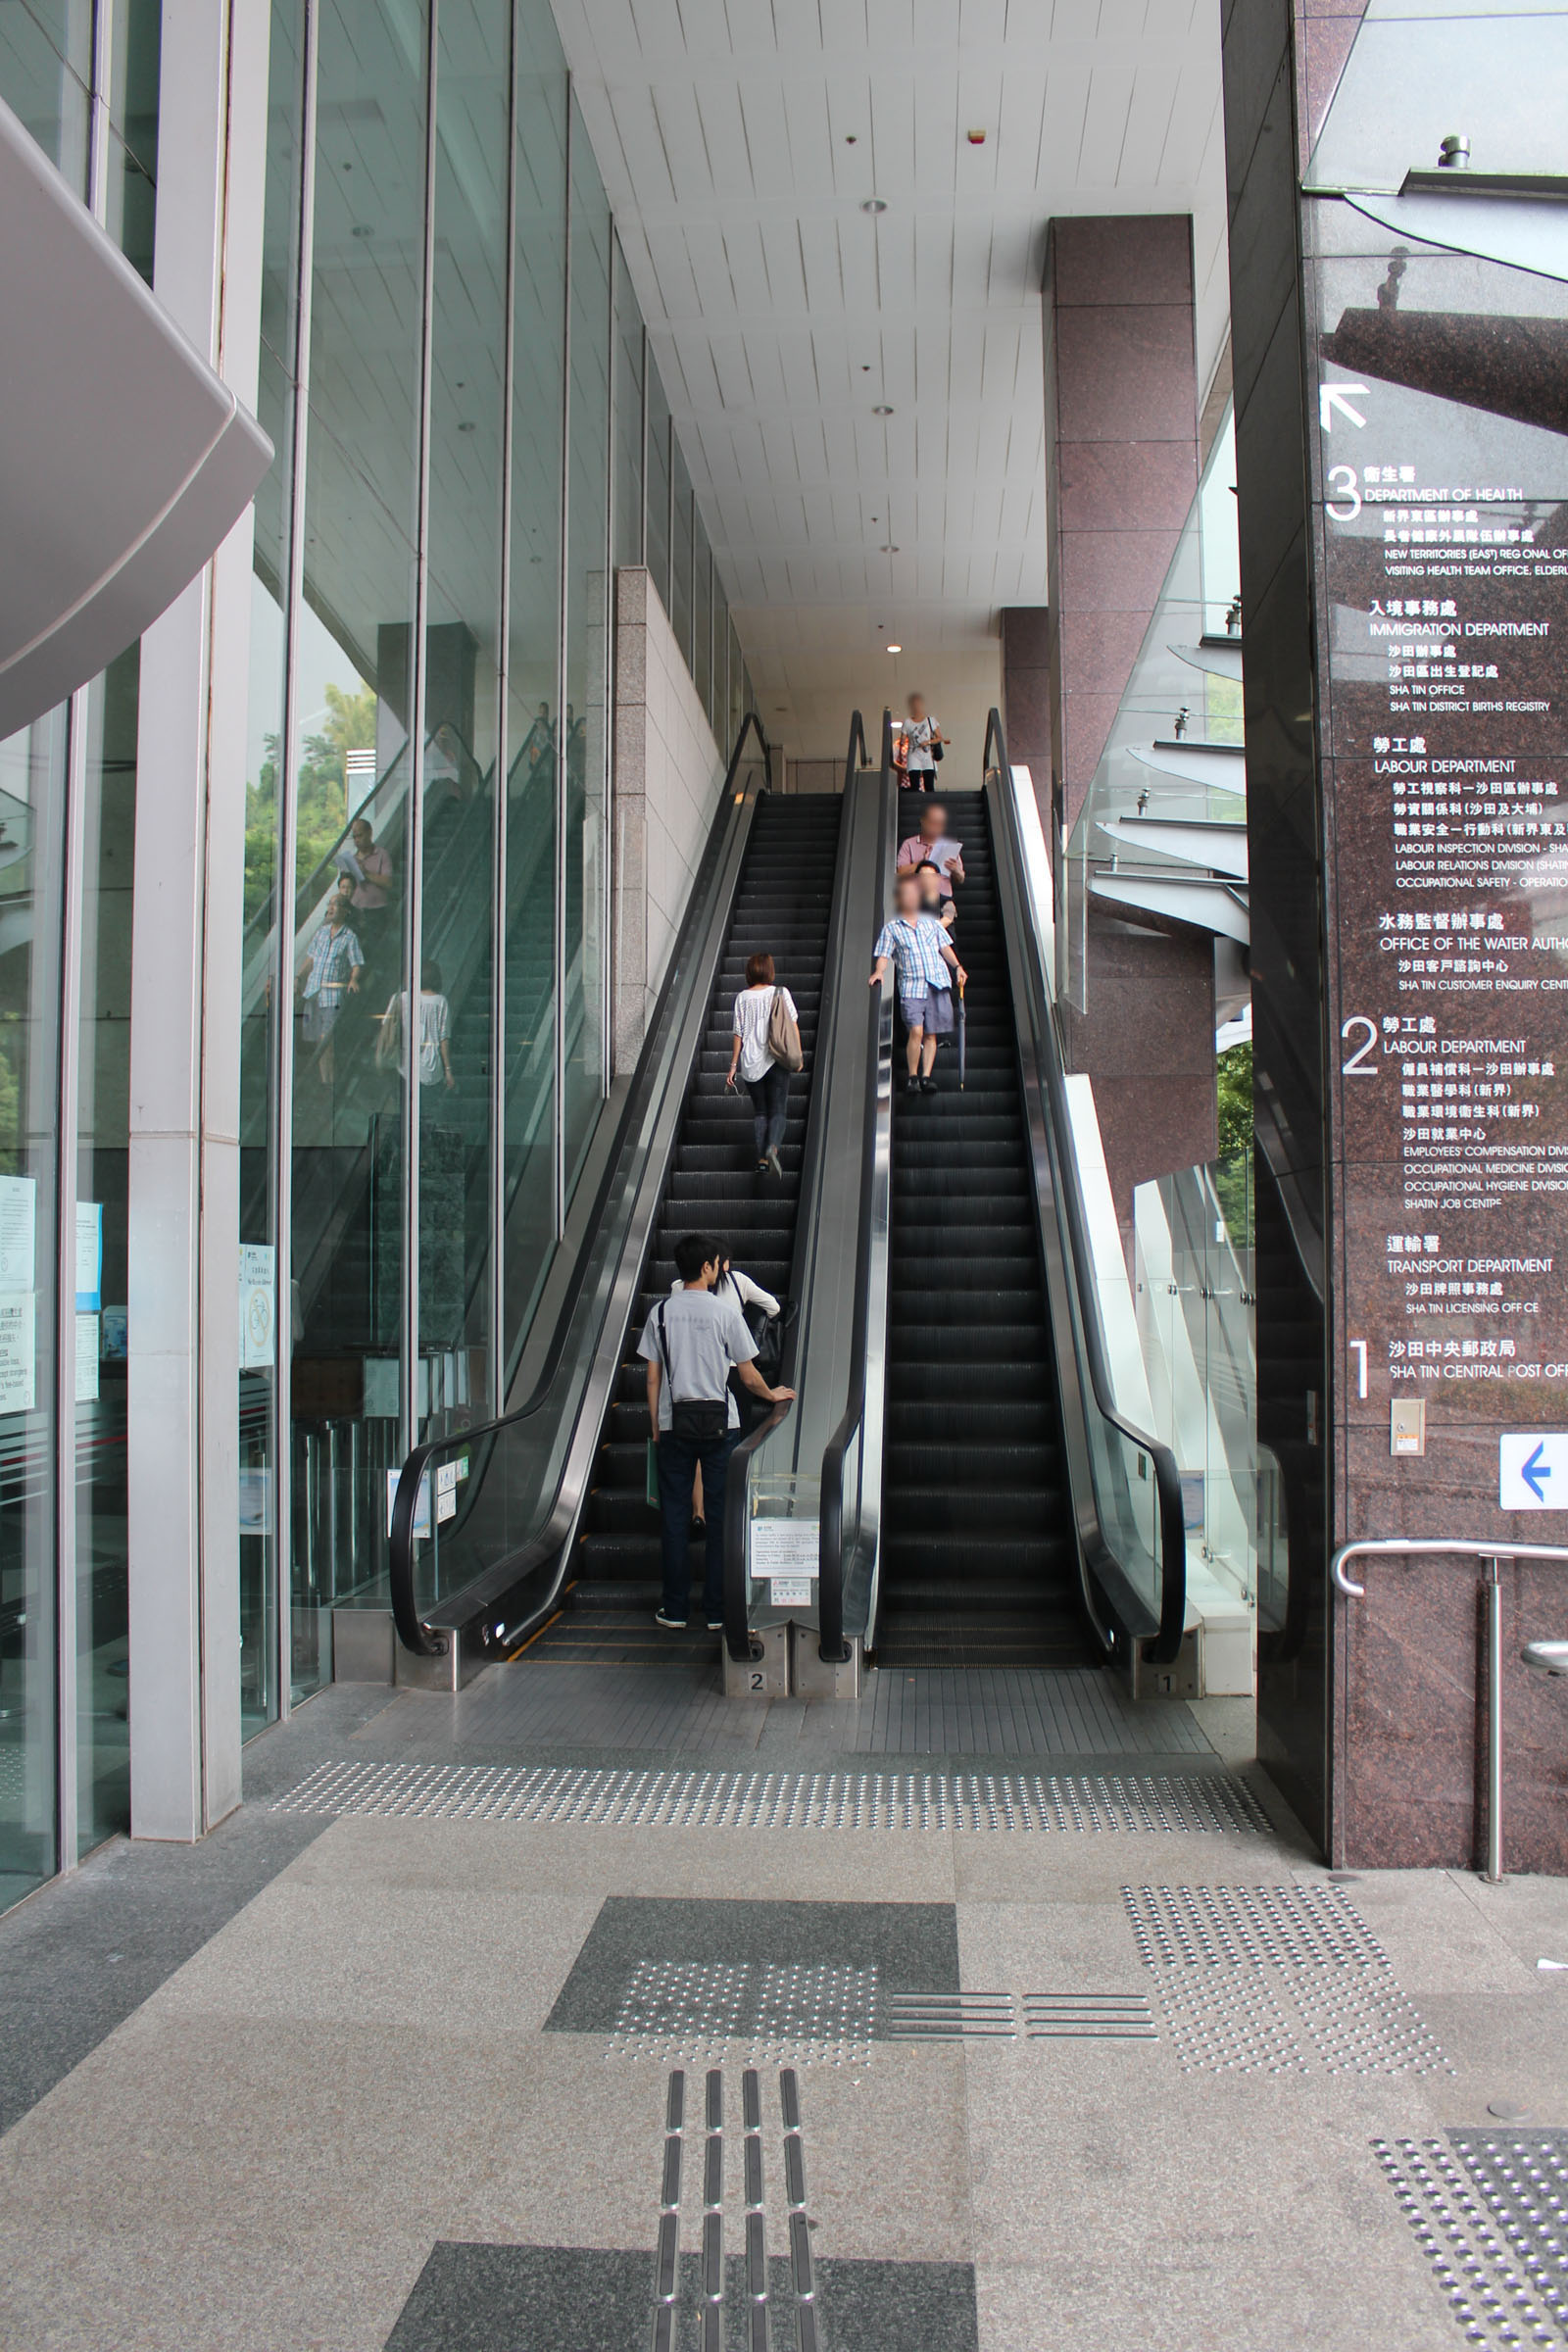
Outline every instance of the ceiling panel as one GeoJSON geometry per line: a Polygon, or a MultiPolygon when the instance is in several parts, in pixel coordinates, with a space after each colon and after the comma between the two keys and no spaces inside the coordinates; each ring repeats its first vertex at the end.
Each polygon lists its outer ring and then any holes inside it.
{"type": "Polygon", "coordinates": [[[839,750],[850,697],[867,704],[923,680],[961,719],[996,696],[998,606],[1043,600],[1047,549],[1039,281],[1048,220],[1060,213],[1190,212],[1194,215],[1200,366],[1205,381],[1225,338],[1227,295],[1216,0],[555,0],[559,23],[708,527],[771,725],[808,757],[839,750]]]}

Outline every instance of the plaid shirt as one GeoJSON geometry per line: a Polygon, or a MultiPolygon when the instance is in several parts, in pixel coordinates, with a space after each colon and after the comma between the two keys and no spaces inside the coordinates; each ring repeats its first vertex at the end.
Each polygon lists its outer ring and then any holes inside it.
{"type": "Polygon", "coordinates": [[[306,1000],[324,994],[330,999],[345,990],[353,970],[363,965],[364,959],[358,939],[352,929],[342,925],[335,934],[324,922],[313,937],[308,950],[310,968],[304,991],[306,1000]]]}
{"type": "Polygon", "coordinates": [[[890,956],[896,961],[899,994],[908,997],[921,996],[927,987],[948,991],[952,986],[950,968],[942,953],[947,944],[947,933],[936,918],[922,913],[912,921],[900,915],[889,920],[880,932],[874,950],[874,960],[890,956]]]}

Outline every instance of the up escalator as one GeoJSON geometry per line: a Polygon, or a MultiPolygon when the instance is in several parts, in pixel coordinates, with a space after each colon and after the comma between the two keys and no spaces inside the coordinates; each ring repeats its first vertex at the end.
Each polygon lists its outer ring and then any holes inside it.
{"type": "MultiPolygon", "coordinates": [[[[698,1606],[683,1640],[654,1626],[662,1582],[660,1519],[646,1499],[647,1412],[644,1365],[634,1350],[646,1318],[676,1278],[672,1251],[683,1234],[709,1230],[731,1250],[734,1264],[781,1299],[789,1292],[807,1122],[824,981],[824,961],[843,803],[837,795],[766,798],[754,822],[692,1084],[659,1208],[655,1232],[599,1453],[562,1613],[535,1639],[531,1655],[613,1663],[715,1650],[698,1606]],[[766,952],[798,1006],[806,1069],[791,1085],[781,1183],[756,1170],[751,1102],[743,1088],[726,1093],[733,1004],[750,955],[766,952]]],[[[706,1538],[692,1542],[694,1587],[701,1595],[706,1538]]],[[[711,1523],[716,1531],[720,1498],[712,1497],[711,1523]]]]}
{"type": "MultiPolygon", "coordinates": [[[[883,1665],[1075,1666],[1091,1660],[1060,1440],[1054,1354],[1048,1313],[1013,1007],[986,802],[982,792],[944,793],[951,836],[961,842],[966,878],[958,889],[954,947],[966,970],[966,1081],[959,1091],[956,1041],[938,1052],[935,1096],[904,1093],[902,1052],[895,1051],[882,1588],[876,1656],[883,1665]]],[[[901,811],[913,831],[919,803],[908,794],[901,811]]]]}

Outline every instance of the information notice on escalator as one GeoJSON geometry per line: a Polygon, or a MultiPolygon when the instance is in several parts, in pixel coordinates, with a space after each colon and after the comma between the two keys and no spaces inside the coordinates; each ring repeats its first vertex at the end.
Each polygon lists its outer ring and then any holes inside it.
{"type": "MultiPolygon", "coordinates": [[[[1330,959],[1337,987],[1339,1177],[1344,1199],[1343,1326],[1349,1420],[1387,1425],[1392,1400],[1423,1396],[1431,1420],[1523,1426],[1568,1419],[1568,440],[1430,389],[1452,315],[1400,312],[1387,364],[1423,387],[1324,362],[1320,418],[1326,570],[1332,605],[1324,685],[1326,802],[1332,813],[1330,959]]],[[[1434,256],[1434,282],[1457,265],[1434,256]]],[[[1413,262],[1404,298],[1421,298],[1413,262]]]]}

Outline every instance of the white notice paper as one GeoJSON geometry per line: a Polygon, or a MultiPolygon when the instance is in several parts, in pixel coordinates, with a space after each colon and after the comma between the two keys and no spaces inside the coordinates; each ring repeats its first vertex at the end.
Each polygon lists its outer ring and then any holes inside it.
{"type": "Polygon", "coordinates": [[[35,1286],[34,1250],[36,1200],[36,1180],[31,1177],[0,1177],[0,1293],[30,1293],[35,1286]]]}
{"type": "Polygon", "coordinates": [[[809,1605],[812,1599],[812,1583],[807,1578],[783,1578],[774,1576],[769,1582],[769,1592],[771,1606],[778,1607],[809,1605]]]}
{"type": "Polygon", "coordinates": [[[102,1262],[102,1203],[77,1201],[75,1212],[75,1304],[78,1314],[95,1314],[101,1309],[102,1262]]]}
{"type": "Polygon", "coordinates": [[[97,1400],[99,1396],[100,1319],[96,1313],[77,1312],[75,1316],[75,1343],[74,1395],[76,1402],[97,1400]]]}
{"type": "Polygon", "coordinates": [[[816,1519],[758,1517],[751,1522],[751,1571],[754,1578],[816,1579],[818,1571],[820,1526],[816,1519]]]}
{"type": "Polygon", "coordinates": [[[270,1368],[275,1358],[275,1253],[272,1246],[239,1245],[239,1369],[270,1368]]]}
{"type": "Polygon", "coordinates": [[[0,1292],[0,1413],[32,1409],[35,1399],[35,1305],[33,1292],[0,1292]]]}

